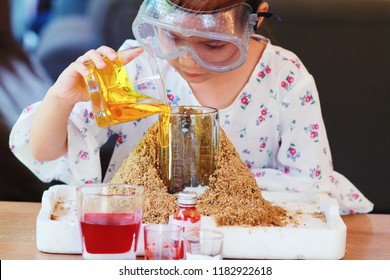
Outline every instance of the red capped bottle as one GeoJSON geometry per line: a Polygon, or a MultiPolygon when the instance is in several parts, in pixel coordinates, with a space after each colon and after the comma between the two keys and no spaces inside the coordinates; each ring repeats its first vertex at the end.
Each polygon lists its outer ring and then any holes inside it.
{"type": "MultiPolygon", "coordinates": [[[[200,230],[201,224],[201,215],[196,208],[197,202],[197,193],[195,192],[183,191],[178,193],[178,203],[179,207],[175,212],[172,219],[171,223],[177,225],[181,226],[183,228],[183,232],[187,230],[200,230]]],[[[184,259],[184,244],[182,244],[180,259],[184,259]]]]}

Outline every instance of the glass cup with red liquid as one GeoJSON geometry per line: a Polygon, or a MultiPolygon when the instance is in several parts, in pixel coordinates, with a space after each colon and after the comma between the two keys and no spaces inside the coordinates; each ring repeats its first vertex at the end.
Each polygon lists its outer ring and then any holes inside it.
{"type": "Polygon", "coordinates": [[[144,208],[145,195],[145,191],[144,187],[132,185],[120,184],[89,184],[77,187],[78,209],[78,214],[81,228],[83,249],[82,247],[82,254],[84,259],[136,259],[137,244],[141,226],[144,208]]]}
{"type": "Polygon", "coordinates": [[[150,224],[144,226],[144,254],[145,260],[177,260],[182,259],[180,255],[182,243],[182,227],[177,225],[167,224],[150,224]]]}

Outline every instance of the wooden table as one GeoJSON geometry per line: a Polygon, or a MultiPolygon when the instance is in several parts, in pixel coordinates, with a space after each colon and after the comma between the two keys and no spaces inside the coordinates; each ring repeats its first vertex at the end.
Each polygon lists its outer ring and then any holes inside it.
{"type": "MultiPolygon", "coordinates": [[[[37,216],[41,206],[41,203],[13,202],[8,202],[0,201],[0,260],[14,260],[53,259],[57,260],[70,259],[82,259],[81,255],[51,254],[44,253],[37,250],[35,241],[36,237],[35,225],[37,216]]],[[[378,260],[390,260],[390,215],[368,214],[364,215],[360,214],[358,215],[343,216],[343,220],[347,226],[347,241],[345,257],[342,259],[351,259],[355,260],[359,259],[378,260]]]]}

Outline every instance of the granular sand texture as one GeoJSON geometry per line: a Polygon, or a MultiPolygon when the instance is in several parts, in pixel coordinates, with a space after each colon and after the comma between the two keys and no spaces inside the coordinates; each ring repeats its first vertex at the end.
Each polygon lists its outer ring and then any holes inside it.
{"type": "MultiPolygon", "coordinates": [[[[274,205],[263,198],[261,191],[247,166],[243,163],[233,145],[221,128],[220,130],[219,152],[215,170],[210,179],[210,186],[198,199],[198,209],[204,216],[212,216],[218,226],[282,226],[289,222],[284,208],[274,205]]],[[[177,207],[177,195],[169,193],[161,178],[158,166],[159,146],[157,139],[158,127],[155,123],[147,132],[140,142],[125,160],[112,179],[111,183],[124,183],[144,186],[146,190],[145,209],[143,223],[168,223],[169,217],[177,207]]]]}

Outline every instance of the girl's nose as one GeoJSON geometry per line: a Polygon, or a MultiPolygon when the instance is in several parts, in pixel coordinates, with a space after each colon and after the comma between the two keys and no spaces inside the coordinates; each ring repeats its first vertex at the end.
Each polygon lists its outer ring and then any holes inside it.
{"type": "Polygon", "coordinates": [[[197,64],[189,52],[183,52],[178,58],[178,62],[182,65],[189,67],[193,67],[197,66],[197,64]]]}

